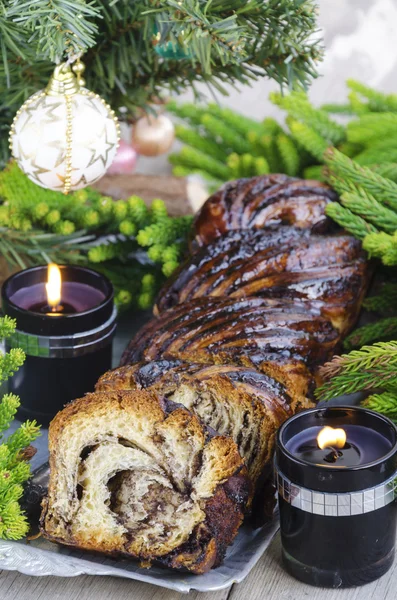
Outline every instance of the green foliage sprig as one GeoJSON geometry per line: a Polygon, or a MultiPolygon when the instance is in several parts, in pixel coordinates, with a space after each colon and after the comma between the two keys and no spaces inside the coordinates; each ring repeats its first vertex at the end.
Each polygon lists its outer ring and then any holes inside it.
{"type": "Polygon", "coordinates": [[[316,395],[319,399],[328,400],[340,395],[353,393],[358,391],[385,388],[389,389],[397,387],[397,340],[388,342],[379,342],[369,346],[364,346],[359,350],[355,350],[349,353],[334,357],[331,361],[320,368],[320,374],[327,382],[316,390],[316,395]]]}
{"type": "MultiPolygon", "coordinates": [[[[19,501],[23,493],[22,485],[30,476],[29,453],[27,449],[30,445],[39,435],[39,427],[35,421],[26,421],[13,433],[7,437],[3,434],[10,426],[20,404],[19,398],[13,394],[5,394],[0,403],[0,539],[18,539],[25,536],[29,529],[28,521],[20,506],[19,501]]],[[[14,373],[23,364],[25,356],[22,350],[15,348],[0,357],[0,380],[4,381],[14,373]]],[[[6,316],[0,319],[0,338],[9,337],[15,330],[15,321],[6,316]]]]}
{"type": "Polygon", "coordinates": [[[397,341],[379,342],[369,346],[365,346],[360,349],[341,356],[336,356],[320,370],[320,374],[326,382],[316,390],[317,399],[329,400],[334,397],[357,392],[372,392],[362,401],[363,405],[369,408],[387,416],[397,423],[397,341]]]}
{"type": "Polygon", "coordinates": [[[149,208],[140,197],[132,196],[126,200],[116,200],[102,196],[95,189],[87,188],[66,196],[37,186],[22,173],[15,163],[11,163],[0,174],[0,197],[3,201],[0,205],[0,253],[12,267],[24,268],[48,262],[81,264],[93,267],[107,275],[113,282],[116,292],[116,301],[122,309],[132,305],[145,309],[149,308],[162,282],[177,266],[184,252],[192,217],[169,217],[163,200],[155,199],[149,208]]]}

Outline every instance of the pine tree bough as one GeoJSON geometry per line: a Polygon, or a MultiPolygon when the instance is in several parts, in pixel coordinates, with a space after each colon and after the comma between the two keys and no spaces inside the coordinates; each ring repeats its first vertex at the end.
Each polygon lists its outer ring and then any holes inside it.
{"type": "MultiPolygon", "coordinates": [[[[28,421],[24,423],[10,435],[6,438],[4,433],[8,430],[20,404],[19,398],[13,394],[5,394],[0,403],[0,538],[5,539],[17,540],[25,536],[29,530],[29,524],[26,516],[21,508],[19,502],[23,494],[23,484],[30,478],[30,466],[28,462],[35,452],[31,445],[39,434],[39,427],[35,421],[28,421]]],[[[14,374],[23,363],[25,359],[25,353],[20,349],[15,348],[0,357],[0,381],[4,381],[14,374]]],[[[7,338],[15,331],[16,324],[14,320],[6,316],[0,319],[0,339],[7,338]]]]}
{"type": "Polygon", "coordinates": [[[360,349],[341,356],[337,356],[330,362],[320,369],[320,374],[327,382],[316,390],[316,397],[327,400],[340,395],[352,393],[363,390],[385,389],[392,390],[397,388],[397,341],[390,342],[378,342],[370,346],[364,346],[360,349]]]}
{"type": "Polygon", "coordinates": [[[0,107],[1,154],[4,162],[8,156],[7,135],[13,116],[24,100],[36,91],[45,87],[53,68],[53,62],[84,53],[86,86],[99,94],[115,109],[127,107],[127,118],[134,118],[139,108],[146,108],[164,89],[178,93],[199,81],[225,93],[227,83],[245,83],[266,75],[291,87],[305,86],[316,73],[315,68],[322,55],[322,46],[313,34],[317,28],[315,3],[311,0],[249,1],[218,2],[185,0],[181,2],[148,0],[111,2],[100,0],[88,3],[83,0],[41,0],[30,1],[6,0],[0,6],[1,59],[0,64],[0,107]],[[162,57],[162,50],[168,43],[175,50],[183,50],[174,58],[162,57]]]}

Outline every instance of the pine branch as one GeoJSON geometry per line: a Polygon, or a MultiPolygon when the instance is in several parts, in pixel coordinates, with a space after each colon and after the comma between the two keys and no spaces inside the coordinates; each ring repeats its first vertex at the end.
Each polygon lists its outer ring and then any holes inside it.
{"type": "Polygon", "coordinates": [[[320,162],[322,162],[324,153],[329,145],[322,136],[317,133],[314,129],[307,125],[298,121],[292,119],[288,119],[287,122],[292,136],[298,143],[302,147],[320,162]]]}
{"type": "MultiPolygon", "coordinates": [[[[14,417],[20,404],[19,398],[13,394],[4,395],[0,405],[0,433],[3,432],[9,428],[10,424],[14,417]]],[[[2,447],[0,445],[0,450],[2,447]]]]}
{"type": "Polygon", "coordinates": [[[192,147],[213,157],[217,160],[221,161],[225,158],[225,153],[221,146],[212,140],[197,132],[192,129],[190,129],[177,125],[175,128],[176,136],[179,140],[192,147]]]}
{"type": "Polygon", "coordinates": [[[373,113],[363,115],[359,120],[354,120],[349,123],[347,127],[347,138],[350,142],[368,145],[377,139],[387,136],[397,135],[397,113],[388,112],[388,113],[371,114],[373,113]]]}
{"type": "Polygon", "coordinates": [[[178,154],[171,154],[169,157],[170,163],[174,165],[188,167],[194,170],[203,170],[214,176],[216,178],[225,181],[228,179],[228,168],[222,163],[213,159],[202,152],[190,147],[184,146],[178,154]]]}
{"type": "Polygon", "coordinates": [[[397,142],[393,137],[389,144],[384,144],[380,145],[374,143],[365,150],[354,156],[355,162],[362,166],[370,166],[372,170],[374,164],[390,162],[393,163],[397,161],[397,142]]]}
{"type": "Polygon", "coordinates": [[[10,452],[10,456],[13,456],[16,463],[19,453],[32,443],[40,434],[40,428],[35,421],[27,421],[24,423],[22,423],[20,427],[12,434],[6,439],[6,444],[10,452]]]}
{"type": "Polygon", "coordinates": [[[201,119],[201,122],[204,127],[207,134],[211,136],[215,142],[222,144],[224,148],[232,149],[241,154],[246,153],[250,151],[250,145],[245,138],[231,128],[226,124],[210,114],[204,114],[201,119]]]}
{"type": "Polygon", "coordinates": [[[368,193],[362,188],[357,188],[357,192],[345,192],[340,198],[342,205],[371,223],[373,223],[376,227],[389,233],[394,233],[397,229],[397,213],[387,208],[378,202],[375,197],[368,193]]]}
{"type": "Polygon", "coordinates": [[[196,125],[197,126],[201,124],[201,120],[204,115],[207,114],[208,109],[205,107],[197,104],[189,103],[180,104],[172,100],[167,103],[167,110],[192,125],[196,125]]]}
{"type": "Polygon", "coordinates": [[[235,179],[243,177],[251,177],[263,174],[267,174],[271,171],[268,163],[264,157],[255,157],[250,154],[237,155],[237,153],[233,153],[228,156],[226,161],[230,171],[228,179],[235,179]]]}
{"type": "Polygon", "coordinates": [[[294,176],[298,175],[300,164],[300,158],[299,153],[294,143],[289,136],[283,133],[279,133],[276,138],[277,147],[282,158],[284,168],[283,170],[287,175],[294,176]]]}
{"type": "Polygon", "coordinates": [[[325,181],[325,177],[323,171],[323,166],[321,165],[313,165],[315,166],[308,167],[303,171],[303,175],[304,179],[314,180],[321,181],[325,181]]]}
{"type": "Polygon", "coordinates": [[[330,148],[324,155],[324,159],[325,163],[328,167],[328,177],[330,182],[336,189],[340,193],[354,191],[357,186],[361,187],[367,192],[375,197],[377,201],[390,207],[397,211],[397,184],[379,175],[366,167],[362,167],[334,148],[330,148]]]}
{"type": "MultiPolygon", "coordinates": [[[[18,430],[11,435],[4,441],[2,433],[9,428],[11,422],[20,404],[19,398],[12,394],[5,394],[0,403],[0,439],[4,443],[0,443],[0,538],[7,539],[19,539],[28,533],[29,525],[27,519],[21,510],[19,502],[23,492],[22,484],[30,477],[30,467],[27,462],[28,454],[25,450],[39,434],[39,428],[35,422],[27,422],[21,425],[18,430]]],[[[1,375],[2,379],[11,374],[12,367],[20,366],[20,358],[24,356],[20,349],[15,349],[1,357],[1,375]]],[[[0,321],[0,335],[7,337],[11,336],[15,329],[15,322],[7,317],[2,317],[0,321]]]]}
{"type": "Polygon", "coordinates": [[[397,183],[397,161],[392,163],[390,162],[385,162],[381,164],[371,164],[371,170],[375,171],[379,175],[387,179],[389,179],[397,183]]]}
{"type": "Polygon", "coordinates": [[[371,112],[390,112],[397,111],[397,94],[391,94],[388,95],[374,90],[355,80],[349,79],[347,81],[347,85],[350,89],[359,94],[368,100],[368,107],[371,112]]]}
{"type": "Polygon", "coordinates": [[[270,99],[273,103],[287,111],[291,118],[300,121],[308,127],[313,130],[326,142],[328,146],[334,144],[338,144],[345,140],[346,135],[345,128],[329,117],[328,113],[320,109],[317,109],[312,106],[307,96],[302,93],[296,92],[286,96],[276,93],[270,94],[270,99]]]}
{"type": "Polygon", "coordinates": [[[369,233],[363,240],[363,248],[369,253],[370,257],[376,257],[381,259],[384,265],[389,266],[393,266],[397,264],[397,233],[390,235],[384,232],[369,233]]]}
{"type": "Polygon", "coordinates": [[[19,30],[25,34],[25,42],[32,46],[38,56],[54,61],[61,59],[65,51],[69,54],[77,54],[85,51],[94,45],[97,26],[91,20],[99,17],[99,8],[92,2],[88,3],[84,0],[40,0],[30,1],[10,0],[6,14],[9,19],[18,26],[19,30]]]}
{"type": "Polygon", "coordinates": [[[246,138],[248,131],[254,131],[266,133],[267,129],[266,124],[262,124],[241,114],[237,113],[230,109],[211,102],[207,107],[206,113],[217,119],[222,121],[226,125],[228,126],[237,133],[246,138]]]}
{"type": "Polygon", "coordinates": [[[393,283],[385,283],[381,288],[378,295],[368,297],[364,300],[362,305],[366,310],[380,313],[381,314],[385,314],[392,313],[397,311],[397,284],[393,283]]]}
{"type": "Polygon", "coordinates": [[[326,112],[336,114],[348,115],[350,116],[355,114],[350,104],[338,104],[328,103],[321,106],[321,110],[325,111],[326,112]]]}
{"type": "Polygon", "coordinates": [[[389,418],[397,424],[397,388],[392,392],[385,392],[378,394],[373,394],[367,397],[362,403],[362,405],[369,409],[380,413],[384,415],[389,418]]]}
{"type": "Polygon", "coordinates": [[[390,340],[397,336],[397,317],[389,317],[356,329],[345,339],[343,345],[346,350],[350,350],[354,348],[358,348],[376,341],[390,340]]]}
{"type": "Polygon", "coordinates": [[[345,394],[350,394],[362,390],[378,389],[387,386],[397,386],[397,342],[380,342],[373,345],[364,347],[341,356],[337,356],[320,368],[320,376],[327,382],[316,390],[316,398],[327,400],[345,394]]]}
{"type": "Polygon", "coordinates": [[[377,229],[358,215],[355,214],[337,202],[332,202],[327,205],[325,210],[326,214],[342,227],[359,239],[363,239],[369,234],[377,234],[377,229]]]}

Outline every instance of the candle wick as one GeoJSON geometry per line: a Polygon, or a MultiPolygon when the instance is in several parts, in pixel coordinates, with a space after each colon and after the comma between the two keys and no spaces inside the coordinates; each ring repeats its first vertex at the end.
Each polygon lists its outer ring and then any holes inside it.
{"type": "Polygon", "coordinates": [[[332,451],[326,455],[325,460],[328,462],[335,462],[342,456],[342,452],[341,452],[337,449],[331,446],[329,446],[326,448],[332,451]]]}

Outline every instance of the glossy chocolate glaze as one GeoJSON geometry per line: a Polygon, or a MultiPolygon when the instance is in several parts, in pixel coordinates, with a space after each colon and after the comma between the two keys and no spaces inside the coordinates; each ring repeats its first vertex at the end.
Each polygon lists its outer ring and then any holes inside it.
{"type": "Polygon", "coordinates": [[[280,227],[276,230],[270,229],[227,234],[200,250],[184,263],[164,287],[157,300],[156,310],[158,314],[176,304],[200,297],[241,297],[256,296],[297,300],[306,300],[333,320],[338,320],[338,328],[346,332],[356,320],[360,299],[364,292],[367,278],[367,264],[359,241],[350,236],[341,233],[327,236],[311,235],[309,231],[288,227],[280,227]]]}
{"type": "Polygon", "coordinates": [[[122,364],[165,357],[208,363],[225,363],[259,367],[263,361],[274,360],[275,354],[281,359],[298,359],[309,365],[320,363],[328,358],[338,340],[338,335],[331,323],[319,315],[318,311],[302,304],[290,302],[257,298],[247,298],[243,300],[200,298],[176,306],[162,314],[159,318],[148,323],[129,344],[122,358],[122,364]]]}
{"type": "Polygon", "coordinates": [[[229,182],[208,199],[195,220],[195,233],[192,245],[192,250],[206,245],[230,230],[250,228],[260,228],[266,225],[278,225],[286,224],[305,229],[310,229],[323,232],[329,230],[332,226],[332,222],[325,216],[325,207],[328,202],[338,199],[336,195],[328,186],[317,181],[302,180],[278,174],[272,174],[229,182]]]}

